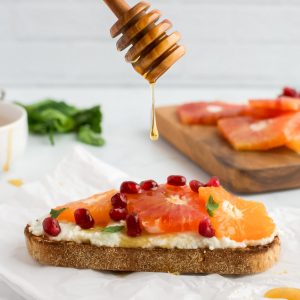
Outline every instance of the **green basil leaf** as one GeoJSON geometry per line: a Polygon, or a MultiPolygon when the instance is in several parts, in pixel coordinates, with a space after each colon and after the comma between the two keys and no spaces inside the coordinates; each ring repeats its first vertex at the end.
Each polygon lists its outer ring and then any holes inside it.
{"type": "Polygon", "coordinates": [[[215,201],[212,195],[210,195],[208,200],[206,204],[206,208],[208,213],[212,218],[214,214],[214,212],[219,206],[220,205],[216,202],[215,201]]]}
{"type": "Polygon", "coordinates": [[[102,232],[110,233],[114,233],[122,231],[125,227],[126,226],[120,225],[117,225],[113,226],[109,226],[102,229],[102,232]]]}
{"type": "Polygon", "coordinates": [[[56,209],[51,209],[50,214],[51,217],[53,218],[57,218],[61,213],[67,209],[68,208],[60,208],[62,209],[54,210],[56,209]]]}
{"type": "Polygon", "coordinates": [[[94,131],[92,129],[89,125],[85,125],[85,126],[80,127],[77,137],[78,140],[84,143],[95,146],[102,146],[105,142],[104,140],[99,133],[97,133],[94,131]]]}

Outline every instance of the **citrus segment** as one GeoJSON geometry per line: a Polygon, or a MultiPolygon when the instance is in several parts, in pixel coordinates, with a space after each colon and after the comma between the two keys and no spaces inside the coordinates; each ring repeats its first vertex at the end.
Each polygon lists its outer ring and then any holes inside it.
{"type": "Polygon", "coordinates": [[[212,125],[216,124],[219,119],[224,118],[233,117],[243,115],[246,110],[247,106],[245,105],[237,105],[216,101],[214,102],[199,102],[187,103],[182,105],[177,108],[177,113],[181,122],[185,124],[197,124],[212,125]]]}
{"type": "Polygon", "coordinates": [[[112,190],[102,193],[96,194],[86,199],[78,201],[68,203],[55,209],[59,209],[65,207],[66,209],[56,218],[60,221],[64,221],[71,222],[75,223],[74,213],[78,208],[82,209],[83,208],[87,209],[95,221],[95,225],[102,226],[106,226],[110,221],[109,212],[112,206],[111,201],[112,196],[116,194],[116,190],[112,190]]]}
{"type": "Polygon", "coordinates": [[[287,141],[287,138],[285,132],[285,128],[289,121],[291,117],[290,115],[286,115],[279,117],[270,119],[262,120],[255,120],[251,118],[247,117],[239,117],[220,120],[218,123],[218,127],[221,133],[230,143],[236,150],[266,150],[285,145],[287,141]]]}
{"type": "Polygon", "coordinates": [[[275,225],[272,220],[268,215],[264,205],[262,203],[251,201],[247,201],[231,194],[221,187],[199,187],[199,195],[202,202],[206,203],[211,195],[214,200],[220,206],[213,212],[213,216],[209,216],[217,238],[227,237],[235,241],[240,242],[247,240],[257,240],[269,237],[275,232],[275,225]]]}
{"type": "Polygon", "coordinates": [[[276,99],[253,99],[249,100],[250,107],[251,106],[255,108],[261,108],[277,110],[286,111],[299,111],[300,109],[300,103],[299,99],[290,97],[280,97],[276,99]]]}
{"type": "Polygon", "coordinates": [[[287,137],[288,141],[286,144],[287,147],[298,153],[300,153],[300,113],[295,113],[291,118],[286,129],[285,128],[285,133],[287,137]]]}
{"type": "Polygon", "coordinates": [[[278,109],[267,108],[263,107],[254,107],[249,105],[245,111],[244,115],[247,116],[251,117],[255,119],[267,119],[277,117],[282,115],[288,113],[287,111],[283,111],[278,109]]]}
{"type": "Polygon", "coordinates": [[[179,186],[177,187],[166,184],[161,185],[155,190],[144,192],[140,194],[127,194],[128,202],[128,208],[129,212],[134,212],[138,214],[142,225],[145,230],[150,233],[170,233],[190,231],[198,232],[199,222],[208,215],[207,214],[204,203],[199,200],[199,195],[191,190],[188,186],[179,186]]]}

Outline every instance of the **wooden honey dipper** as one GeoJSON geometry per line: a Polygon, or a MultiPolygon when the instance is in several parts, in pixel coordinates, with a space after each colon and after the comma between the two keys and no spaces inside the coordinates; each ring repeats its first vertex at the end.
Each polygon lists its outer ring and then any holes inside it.
{"type": "Polygon", "coordinates": [[[119,20],[112,26],[110,31],[112,38],[116,37],[121,34],[122,35],[117,42],[117,49],[121,51],[132,45],[125,56],[126,61],[132,64],[135,70],[151,83],[155,83],[171,66],[185,54],[185,50],[183,46],[177,44],[180,38],[180,34],[176,31],[168,35],[166,31],[172,27],[171,21],[165,19],[161,23],[157,23],[161,15],[159,10],[146,11],[151,7],[149,3],[142,1],[131,8],[124,0],[103,0],[119,20]]]}

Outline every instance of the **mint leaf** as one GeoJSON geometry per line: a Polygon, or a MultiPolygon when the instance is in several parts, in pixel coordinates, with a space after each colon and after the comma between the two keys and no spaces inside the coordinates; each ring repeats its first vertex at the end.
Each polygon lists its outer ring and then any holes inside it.
{"type": "Polygon", "coordinates": [[[80,127],[79,131],[77,135],[77,139],[82,142],[90,145],[97,146],[101,146],[105,143],[104,140],[99,133],[95,132],[90,126],[91,125],[85,125],[81,127],[80,127]]]}
{"type": "Polygon", "coordinates": [[[54,139],[56,134],[66,134],[72,132],[76,133],[79,141],[96,146],[101,146],[104,144],[104,140],[100,135],[102,131],[101,123],[102,121],[102,114],[100,105],[85,109],[80,109],[64,102],[53,99],[46,99],[30,105],[25,105],[18,102],[16,103],[26,109],[28,117],[28,124],[30,133],[42,135],[48,135],[51,144],[54,145],[54,139]]]}
{"type": "Polygon", "coordinates": [[[104,227],[106,228],[102,229],[102,232],[110,233],[114,233],[122,231],[125,227],[126,226],[121,225],[115,225],[117,226],[112,226],[104,227]]]}
{"type": "Polygon", "coordinates": [[[208,200],[206,204],[206,208],[209,215],[209,216],[213,217],[214,213],[214,212],[219,206],[220,205],[216,202],[215,201],[212,195],[210,195],[208,200]]]}
{"type": "Polygon", "coordinates": [[[56,209],[51,209],[50,214],[51,217],[53,218],[57,218],[61,213],[67,209],[68,208],[60,208],[62,209],[54,210],[56,209]]]}

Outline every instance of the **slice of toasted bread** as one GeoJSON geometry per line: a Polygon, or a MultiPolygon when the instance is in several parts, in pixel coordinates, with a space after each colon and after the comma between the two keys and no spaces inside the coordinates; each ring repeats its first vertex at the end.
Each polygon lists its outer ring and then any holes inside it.
{"type": "Polygon", "coordinates": [[[35,236],[29,232],[29,225],[25,229],[26,242],[28,250],[31,256],[39,262],[43,264],[66,267],[80,268],[81,269],[85,268],[97,270],[124,271],[160,272],[183,273],[207,273],[230,274],[251,274],[264,271],[269,268],[278,260],[280,252],[280,241],[277,235],[272,243],[262,246],[232,249],[217,249],[213,250],[205,249],[175,249],[153,248],[149,249],[139,248],[103,247],[99,247],[87,244],[63,241],[54,241],[49,239],[45,236],[35,236]]]}

